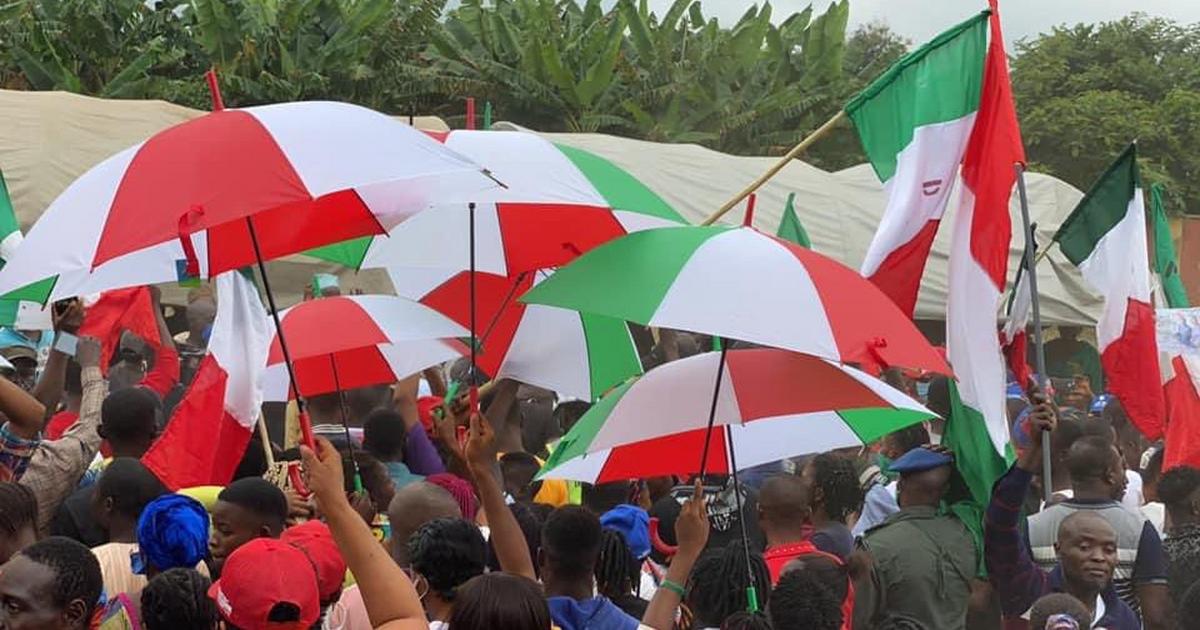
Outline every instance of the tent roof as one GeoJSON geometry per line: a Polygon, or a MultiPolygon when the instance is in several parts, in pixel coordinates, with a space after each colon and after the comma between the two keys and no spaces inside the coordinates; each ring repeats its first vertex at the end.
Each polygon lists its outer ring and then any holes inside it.
{"type": "MultiPolygon", "coordinates": [[[[797,160],[792,162],[759,191],[754,225],[772,233],[778,228],[788,193],[795,192],[797,214],[810,236],[814,249],[856,269],[860,266],[887,203],[883,190],[869,164],[831,173],[797,160]]],[[[550,140],[590,151],[606,158],[638,177],[687,219],[698,223],[773,165],[778,158],[732,156],[691,144],[663,144],[599,134],[542,134],[550,140]]],[[[1103,302],[1086,287],[1078,270],[1055,249],[1037,268],[1045,323],[1093,325],[1103,302]]],[[[1048,243],[1057,228],[1083,195],[1072,186],[1051,176],[1032,173],[1026,177],[1032,219],[1038,225],[1038,242],[1048,243]]],[[[945,226],[940,230],[924,275],[916,316],[921,319],[944,320],[950,235],[958,196],[952,193],[945,226]]],[[[1010,207],[1015,231],[1010,255],[1009,280],[1011,285],[1023,250],[1020,210],[1015,193],[1010,207]]],[[[722,220],[733,224],[742,220],[742,209],[734,208],[722,220]]],[[[509,123],[499,123],[498,128],[521,129],[509,123]]]]}

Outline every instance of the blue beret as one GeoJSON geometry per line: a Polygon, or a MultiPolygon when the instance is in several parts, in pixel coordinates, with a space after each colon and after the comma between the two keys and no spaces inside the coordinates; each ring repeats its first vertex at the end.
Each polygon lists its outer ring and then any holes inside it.
{"type": "Polygon", "coordinates": [[[941,453],[935,452],[923,447],[918,447],[911,450],[896,460],[892,462],[889,468],[892,472],[901,474],[918,472],[922,472],[943,466],[950,465],[953,461],[952,457],[941,453]]]}

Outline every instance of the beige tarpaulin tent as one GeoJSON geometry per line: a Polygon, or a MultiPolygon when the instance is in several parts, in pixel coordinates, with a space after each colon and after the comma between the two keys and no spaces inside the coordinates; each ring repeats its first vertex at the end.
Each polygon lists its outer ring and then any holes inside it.
{"type": "MultiPolygon", "coordinates": [[[[104,100],[60,92],[0,91],[0,163],[21,223],[27,228],[65,187],[94,164],[166,127],[199,115],[203,112],[158,101],[104,100]]],[[[797,192],[797,211],[818,250],[856,268],[861,262],[885,204],[882,189],[866,165],[831,174],[796,160],[761,191],[755,225],[772,232],[778,224],[787,193],[797,192]]],[[[595,152],[634,174],[690,220],[700,220],[774,163],[774,158],[730,156],[694,145],[652,143],[596,134],[545,134],[552,140],[595,152]]],[[[1078,272],[1056,252],[1038,268],[1047,321],[1066,323],[1093,323],[1100,303],[1083,285],[1078,272]]],[[[340,271],[345,287],[377,292],[391,287],[383,273],[357,273],[303,259],[293,258],[271,263],[272,284],[284,305],[297,301],[312,273],[340,271]]],[[[1033,217],[1041,229],[1040,240],[1044,243],[1080,197],[1080,192],[1055,178],[1031,174],[1029,181],[1033,217]]],[[[942,229],[925,275],[918,311],[919,318],[942,319],[946,287],[947,229],[942,229]]],[[[416,127],[431,130],[447,130],[445,123],[433,117],[417,117],[416,127]]],[[[1014,273],[1022,242],[1014,237],[1011,268],[1014,273]]],[[[735,209],[726,220],[740,221],[740,211],[735,209]]],[[[168,291],[168,298],[180,299],[180,292],[168,291]]],[[[1019,227],[1019,216],[1013,204],[1014,220],[1019,227]]]]}
{"type": "MultiPolygon", "coordinates": [[[[773,233],[778,226],[788,193],[795,192],[797,213],[813,241],[814,249],[856,269],[861,264],[885,206],[884,191],[869,165],[862,165],[833,174],[796,160],[759,191],[754,226],[773,233]]],[[[732,156],[691,144],[659,144],[599,134],[544,134],[548,139],[597,153],[637,176],[690,221],[699,222],[770,167],[777,158],[732,156]]],[[[1094,324],[1102,302],[1088,290],[1077,270],[1056,249],[1038,267],[1044,319],[1050,323],[1094,324]]],[[[1039,242],[1048,243],[1054,231],[1083,195],[1065,182],[1049,176],[1032,174],[1026,176],[1032,216],[1039,229],[1039,242]]],[[[920,319],[944,319],[949,241],[957,196],[952,194],[946,223],[939,233],[924,276],[916,315],[920,319]]],[[[1023,249],[1019,207],[1014,193],[1011,209],[1014,231],[1010,268],[1010,283],[1023,249]]],[[[734,208],[723,220],[734,224],[742,219],[742,208],[734,208]]],[[[514,125],[500,123],[497,128],[520,129],[514,125]]]]}

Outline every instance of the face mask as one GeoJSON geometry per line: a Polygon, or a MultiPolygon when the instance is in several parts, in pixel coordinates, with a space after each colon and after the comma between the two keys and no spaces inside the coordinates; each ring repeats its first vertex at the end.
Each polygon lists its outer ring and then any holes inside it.
{"type": "Polygon", "coordinates": [[[922,399],[927,399],[930,385],[929,381],[917,381],[916,384],[916,389],[918,396],[922,399]]]}

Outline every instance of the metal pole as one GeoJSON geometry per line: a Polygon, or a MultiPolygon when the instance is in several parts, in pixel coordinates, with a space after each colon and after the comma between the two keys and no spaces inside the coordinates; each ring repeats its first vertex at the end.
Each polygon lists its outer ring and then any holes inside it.
{"type": "Polygon", "coordinates": [[[747,563],[747,569],[748,585],[746,590],[747,600],[747,612],[759,612],[759,605],[755,577],[751,560],[750,549],[746,526],[741,490],[731,427],[725,425],[726,439],[729,456],[730,471],[732,476],[736,505],[739,517],[739,528],[747,563]]]}
{"type": "Polygon", "coordinates": [[[469,220],[469,294],[470,356],[469,376],[470,412],[473,413],[478,411],[477,367],[476,363],[478,338],[477,339],[476,315],[476,204],[472,202],[468,204],[469,220]]]}
{"type": "Polygon", "coordinates": [[[708,454],[710,449],[715,418],[725,367],[725,363],[728,343],[722,343],[719,358],[719,363],[709,416],[707,425],[699,470],[700,477],[702,481],[707,469],[706,468],[708,454]]]}
{"type": "Polygon", "coordinates": [[[343,391],[341,387],[335,360],[334,353],[329,354],[332,373],[336,392],[338,396],[344,435],[347,442],[348,454],[355,472],[353,481],[356,492],[361,492],[363,488],[360,470],[355,456],[353,440],[348,424],[349,414],[343,391]]]}
{"type": "MultiPolygon", "coordinates": [[[[1025,166],[1018,162],[1015,167],[1026,244],[1023,263],[1029,283],[1035,346],[1035,363],[1039,388],[1044,394],[1047,376],[1045,365],[1044,346],[1040,313],[1040,305],[1034,253],[1037,247],[1035,234],[1031,223],[1024,177],[1025,166]]],[[[1049,503],[1052,492],[1051,436],[1048,431],[1042,433],[1044,500],[1049,503]]]]}
{"type": "Polygon", "coordinates": [[[275,325],[289,380],[290,386],[295,397],[305,440],[310,448],[314,446],[311,442],[311,427],[304,426],[307,421],[304,417],[305,411],[305,403],[299,391],[292,361],[279,315],[271,289],[255,228],[251,219],[248,215],[246,221],[257,264],[262,280],[272,318],[275,325]]]}

